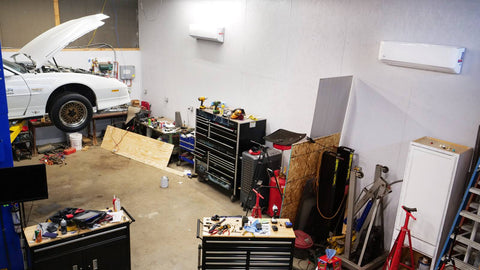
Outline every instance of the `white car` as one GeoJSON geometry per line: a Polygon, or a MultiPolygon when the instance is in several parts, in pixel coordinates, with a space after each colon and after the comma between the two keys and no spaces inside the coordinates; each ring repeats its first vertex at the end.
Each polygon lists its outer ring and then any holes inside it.
{"type": "Polygon", "coordinates": [[[91,74],[87,71],[62,68],[55,64],[54,67],[46,67],[48,61],[52,59],[56,53],[78,38],[104,24],[103,20],[109,17],[102,14],[97,14],[69,21],[48,30],[27,44],[16,54],[12,56],[16,60],[20,55],[27,56],[32,62],[32,68],[28,68],[23,64],[3,59],[3,63],[8,109],[8,116],[9,120],[37,117],[48,114],[55,126],[66,132],[73,132],[81,130],[88,125],[93,113],[93,106],[98,110],[102,110],[130,102],[130,98],[127,85],[114,78],[108,78],[91,74]]]}

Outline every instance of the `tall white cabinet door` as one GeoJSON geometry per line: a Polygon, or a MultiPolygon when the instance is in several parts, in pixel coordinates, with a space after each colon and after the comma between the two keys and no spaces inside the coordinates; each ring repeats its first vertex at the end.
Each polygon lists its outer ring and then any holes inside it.
{"type": "MultiPolygon", "coordinates": [[[[405,184],[405,191],[401,199],[402,205],[410,207],[416,207],[418,211],[414,215],[418,220],[410,222],[409,227],[413,237],[435,246],[441,231],[448,199],[450,195],[451,183],[457,162],[457,156],[445,154],[420,147],[412,146],[404,177],[409,180],[405,184]]],[[[400,220],[405,220],[405,211],[400,211],[400,220]]],[[[403,223],[397,225],[399,230],[403,223]]],[[[425,254],[432,256],[434,254],[425,254]]]]}

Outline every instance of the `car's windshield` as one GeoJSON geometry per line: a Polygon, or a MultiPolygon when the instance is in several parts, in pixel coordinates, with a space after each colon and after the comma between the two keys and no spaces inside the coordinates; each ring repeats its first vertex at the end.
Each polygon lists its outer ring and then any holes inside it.
{"type": "Polygon", "coordinates": [[[26,73],[28,72],[27,69],[20,65],[16,63],[9,61],[5,59],[1,59],[3,60],[3,64],[9,68],[17,71],[21,73],[26,73]]]}

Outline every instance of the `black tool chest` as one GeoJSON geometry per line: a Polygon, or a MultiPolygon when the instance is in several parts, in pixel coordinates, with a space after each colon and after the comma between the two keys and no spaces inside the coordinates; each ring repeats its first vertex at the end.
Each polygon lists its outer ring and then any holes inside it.
{"type": "MultiPolygon", "coordinates": [[[[271,232],[271,235],[258,237],[250,234],[243,234],[243,231],[231,230],[230,234],[216,235],[211,235],[205,230],[203,225],[210,218],[204,218],[203,221],[197,220],[197,238],[201,239],[201,245],[199,245],[198,264],[198,269],[206,270],[211,269],[221,269],[264,270],[268,269],[283,270],[292,270],[294,243],[295,245],[295,235],[292,229],[285,228],[285,226],[279,227],[278,232],[271,232]]],[[[229,222],[229,217],[225,223],[233,223],[235,228],[240,228],[240,222],[229,222]]],[[[280,219],[277,225],[282,224],[289,219],[280,219]]]]}
{"type": "Polygon", "coordinates": [[[263,144],[264,142],[263,137],[265,136],[266,120],[262,119],[253,120],[249,119],[240,120],[232,119],[215,114],[210,110],[204,110],[196,109],[196,115],[195,148],[194,152],[195,160],[195,171],[198,175],[200,180],[205,180],[214,183],[230,192],[232,201],[237,200],[239,192],[241,173],[241,156],[242,152],[248,150],[254,145],[251,140],[263,144]]]}
{"type": "Polygon", "coordinates": [[[53,269],[90,270],[110,269],[114,270],[127,270],[131,269],[130,251],[130,224],[135,220],[130,215],[128,220],[117,223],[113,223],[97,229],[88,229],[80,230],[75,234],[68,233],[64,236],[59,234],[58,239],[49,240],[45,240],[40,243],[31,242],[33,231],[36,226],[31,226],[24,229],[24,234],[28,242],[28,250],[30,258],[32,270],[49,270],[53,269]]]}

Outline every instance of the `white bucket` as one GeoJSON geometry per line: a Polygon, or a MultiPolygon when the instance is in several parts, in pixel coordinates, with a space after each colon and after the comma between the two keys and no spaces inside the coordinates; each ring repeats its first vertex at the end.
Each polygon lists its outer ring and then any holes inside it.
{"type": "Polygon", "coordinates": [[[71,133],[70,135],[69,133],[69,138],[71,147],[75,148],[78,151],[82,149],[82,134],[80,133],[71,133]]]}
{"type": "Polygon", "coordinates": [[[167,188],[169,183],[169,180],[167,176],[162,176],[161,181],[161,188],[167,188]]]}

